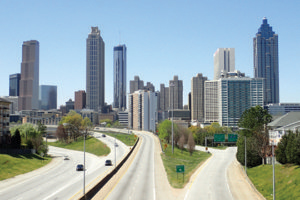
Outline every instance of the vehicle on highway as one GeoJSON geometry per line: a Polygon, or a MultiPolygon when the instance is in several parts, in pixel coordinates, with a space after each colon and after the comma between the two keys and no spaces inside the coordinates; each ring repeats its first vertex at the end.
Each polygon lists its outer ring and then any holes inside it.
{"type": "Polygon", "coordinates": [[[102,134],[102,137],[106,137],[106,135],[104,134],[102,134]]]}
{"type": "Polygon", "coordinates": [[[106,160],[105,162],[105,166],[111,166],[112,165],[112,161],[110,160],[106,160]]]}
{"type": "Polygon", "coordinates": [[[64,156],[64,160],[70,160],[68,156],[64,156]]]}
{"type": "Polygon", "coordinates": [[[83,164],[78,164],[76,168],[76,171],[83,171],[84,169],[84,168],[83,164]]]}
{"type": "Polygon", "coordinates": [[[119,144],[115,143],[115,147],[118,147],[118,145],[119,144]]]}

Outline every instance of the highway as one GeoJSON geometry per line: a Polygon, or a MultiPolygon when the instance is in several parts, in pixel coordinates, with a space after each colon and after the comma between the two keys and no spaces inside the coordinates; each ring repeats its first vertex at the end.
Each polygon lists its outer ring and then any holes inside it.
{"type": "MultiPolygon", "coordinates": [[[[51,167],[45,167],[47,170],[40,169],[27,174],[18,176],[14,178],[6,180],[0,182],[0,199],[10,200],[11,199],[17,200],[36,199],[44,200],[49,199],[71,199],[77,193],[82,194],[83,184],[83,171],[76,171],[76,164],[83,164],[83,152],[63,149],[62,148],[50,147],[49,155],[50,154],[55,157],[54,160],[54,164],[50,164],[51,167]],[[70,160],[64,160],[64,156],[68,156],[70,160]]],[[[115,154],[114,139],[110,137],[101,137],[101,133],[95,133],[95,136],[108,145],[112,152],[106,157],[98,157],[92,154],[86,153],[86,187],[97,177],[102,176],[108,171],[114,167],[112,166],[104,166],[105,160],[107,159],[111,159],[114,165],[115,154]]],[[[116,159],[119,160],[129,151],[129,147],[118,141],[119,146],[116,149],[116,159]]]]}
{"type": "MultiPolygon", "coordinates": [[[[191,182],[188,186],[187,191],[185,195],[185,200],[197,200],[195,199],[218,200],[220,199],[225,200],[232,200],[233,198],[229,186],[227,178],[227,170],[230,163],[234,160],[237,149],[236,147],[230,147],[225,150],[218,150],[210,148],[209,147],[209,151],[214,154],[207,163],[202,166],[197,170],[195,178],[191,180],[191,182]]],[[[197,146],[196,149],[204,151],[204,148],[197,146]]]]}
{"type": "Polygon", "coordinates": [[[134,160],[130,166],[127,171],[120,180],[118,184],[113,188],[112,192],[108,195],[106,199],[113,200],[117,199],[120,200],[124,199],[139,200],[143,199],[144,200],[155,200],[156,198],[155,184],[154,173],[154,140],[150,133],[142,132],[137,132],[141,139],[141,145],[139,150],[136,155],[134,160]]]}

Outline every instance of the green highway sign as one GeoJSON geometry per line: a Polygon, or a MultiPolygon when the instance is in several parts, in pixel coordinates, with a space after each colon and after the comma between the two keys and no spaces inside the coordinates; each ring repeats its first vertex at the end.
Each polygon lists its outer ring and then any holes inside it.
{"type": "Polygon", "coordinates": [[[214,142],[225,142],[225,134],[214,134],[214,142]]]}
{"type": "Polygon", "coordinates": [[[176,165],[176,172],[179,173],[184,173],[185,171],[184,165],[176,165]]]}
{"type": "Polygon", "coordinates": [[[228,142],[237,142],[238,135],[236,134],[228,134],[228,142]]]}

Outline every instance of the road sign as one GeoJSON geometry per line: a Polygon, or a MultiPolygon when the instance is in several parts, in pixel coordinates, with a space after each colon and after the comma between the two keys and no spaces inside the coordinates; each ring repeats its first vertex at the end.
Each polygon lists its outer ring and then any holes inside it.
{"type": "Polygon", "coordinates": [[[184,165],[176,165],[176,172],[179,173],[184,173],[185,171],[184,165]]]}
{"type": "Polygon", "coordinates": [[[228,142],[237,142],[238,135],[236,134],[228,134],[228,142]]]}
{"type": "Polygon", "coordinates": [[[214,134],[214,142],[225,142],[225,134],[214,134]]]}

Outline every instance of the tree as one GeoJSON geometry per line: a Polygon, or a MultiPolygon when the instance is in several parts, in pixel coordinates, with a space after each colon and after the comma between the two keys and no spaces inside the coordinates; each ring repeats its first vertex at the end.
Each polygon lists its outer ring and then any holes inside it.
{"type": "Polygon", "coordinates": [[[47,132],[47,127],[39,121],[37,125],[38,126],[37,130],[39,131],[41,135],[45,135],[47,132]]]}
{"type": "Polygon", "coordinates": [[[181,154],[183,152],[185,141],[185,135],[183,134],[182,133],[178,142],[178,145],[181,150],[181,154]]]}
{"type": "Polygon", "coordinates": [[[192,156],[193,151],[194,153],[195,147],[195,143],[194,138],[192,133],[190,133],[188,139],[187,147],[189,152],[190,152],[190,156],[192,156]]]}
{"type": "Polygon", "coordinates": [[[277,146],[277,149],[275,151],[276,156],[276,160],[282,164],[286,164],[287,163],[286,150],[288,142],[290,132],[282,136],[282,137],[280,141],[277,146]]]}
{"type": "Polygon", "coordinates": [[[70,134],[70,137],[74,140],[76,141],[79,136],[81,135],[80,131],[82,120],[83,120],[81,115],[72,110],[66,115],[68,116],[63,117],[59,124],[61,125],[66,124],[66,126],[70,134]]]}
{"type": "MultiPolygon", "coordinates": [[[[172,142],[171,138],[172,136],[172,122],[169,120],[165,120],[158,125],[158,130],[159,134],[158,135],[160,139],[164,139],[168,143],[172,142]]],[[[174,143],[176,146],[178,139],[179,141],[178,128],[178,127],[176,123],[173,123],[173,129],[174,139],[174,143]]]]}
{"type": "MultiPolygon", "coordinates": [[[[246,147],[247,155],[247,166],[250,167],[254,167],[259,165],[262,164],[262,160],[258,154],[259,153],[252,148],[255,146],[251,145],[251,144],[255,138],[251,137],[249,138],[247,138],[247,149],[246,147]]],[[[237,151],[236,157],[239,162],[243,165],[245,165],[245,142],[244,137],[238,137],[237,143],[236,144],[238,148],[237,151]]]]}
{"type": "MultiPolygon", "coordinates": [[[[267,110],[265,110],[260,106],[256,106],[246,110],[242,115],[238,123],[238,126],[243,130],[239,131],[239,132],[241,136],[245,136],[253,139],[249,141],[249,145],[252,145],[252,150],[256,151],[255,156],[257,153],[262,160],[264,165],[266,157],[266,155],[270,153],[269,140],[269,136],[268,132],[267,125],[272,120],[272,116],[269,114],[267,110]]],[[[241,146],[238,146],[238,151],[240,147],[241,146]]]]}
{"type": "Polygon", "coordinates": [[[85,117],[82,121],[81,126],[81,128],[84,132],[85,130],[85,136],[89,135],[88,134],[88,131],[92,130],[93,126],[93,123],[91,121],[88,117],[85,117]]]}
{"type": "Polygon", "coordinates": [[[18,129],[17,128],[13,136],[12,137],[12,143],[11,143],[13,148],[15,148],[20,149],[21,145],[21,137],[20,133],[18,129]]]}
{"type": "Polygon", "coordinates": [[[61,125],[63,124],[59,125],[57,129],[55,134],[59,141],[68,143],[69,142],[68,139],[68,134],[65,129],[63,125],[61,125]]]}

